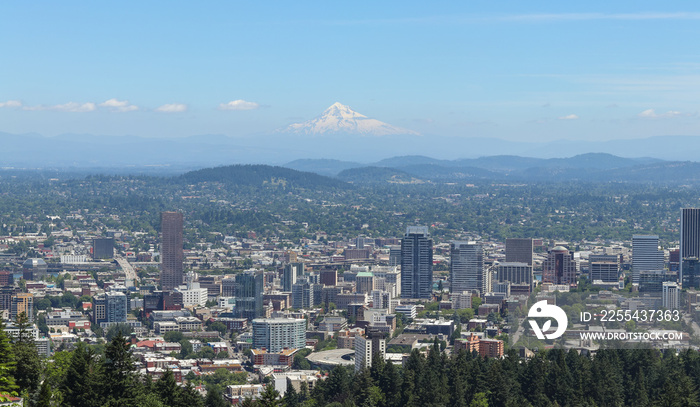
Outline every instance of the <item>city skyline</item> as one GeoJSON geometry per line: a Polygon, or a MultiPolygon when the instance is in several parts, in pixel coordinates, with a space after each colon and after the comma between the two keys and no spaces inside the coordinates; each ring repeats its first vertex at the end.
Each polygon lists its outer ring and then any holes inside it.
{"type": "Polygon", "coordinates": [[[313,119],[334,102],[341,102],[372,118],[431,137],[481,137],[517,141],[590,140],[625,139],[666,135],[698,135],[699,116],[695,99],[700,83],[697,56],[687,52],[697,34],[700,10],[690,1],[661,7],[655,3],[609,4],[598,2],[574,5],[546,2],[536,6],[511,2],[499,5],[402,3],[400,10],[393,3],[352,8],[278,4],[272,11],[255,5],[213,2],[208,7],[133,3],[131,8],[122,5],[78,3],[62,5],[47,2],[32,4],[3,4],[0,23],[5,36],[14,38],[0,47],[9,62],[0,71],[9,80],[0,92],[0,131],[14,134],[37,133],[53,136],[63,133],[170,138],[217,133],[250,142],[291,124],[313,119]]]}

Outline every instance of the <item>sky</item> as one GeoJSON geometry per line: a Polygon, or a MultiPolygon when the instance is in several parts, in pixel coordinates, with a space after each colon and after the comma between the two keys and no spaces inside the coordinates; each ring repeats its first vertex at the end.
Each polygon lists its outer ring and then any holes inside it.
{"type": "Polygon", "coordinates": [[[57,135],[67,133],[122,136],[167,137],[219,134],[235,137],[265,134],[295,122],[312,119],[338,101],[367,116],[428,135],[456,137],[486,137],[524,141],[627,139],[663,135],[700,135],[700,55],[697,44],[700,33],[700,5],[696,2],[536,2],[437,2],[413,1],[297,2],[57,1],[1,2],[0,6],[0,133],[57,135]]]}

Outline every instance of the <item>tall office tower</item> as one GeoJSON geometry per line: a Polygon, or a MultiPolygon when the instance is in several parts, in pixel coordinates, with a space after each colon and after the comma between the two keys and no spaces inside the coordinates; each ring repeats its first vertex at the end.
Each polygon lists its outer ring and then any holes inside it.
{"type": "Polygon", "coordinates": [[[680,296],[678,283],[674,282],[662,282],[662,307],[668,310],[674,310],[680,308],[680,301],[679,296],[680,296]]]}
{"type": "Polygon", "coordinates": [[[161,212],[161,229],[162,233],[161,242],[161,283],[163,290],[172,290],[182,284],[183,280],[183,262],[184,258],[183,247],[183,214],[179,212],[161,212]]]}
{"type": "Polygon", "coordinates": [[[679,281],[681,282],[684,289],[696,289],[700,288],[700,261],[695,257],[689,257],[682,261],[683,272],[682,276],[679,281]]]}
{"type": "Polygon", "coordinates": [[[282,287],[284,292],[292,292],[292,286],[297,283],[297,278],[300,274],[298,271],[298,263],[292,263],[285,265],[283,272],[282,279],[282,287]]]}
{"type": "Polygon", "coordinates": [[[600,261],[596,262],[591,262],[589,266],[589,279],[591,282],[600,281],[608,283],[615,283],[619,281],[620,265],[616,262],[611,262],[600,261]]]}
{"type": "Polygon", "coordinates": [[[21,313],[25,313],[27,317],[29,322],[34,322],[34,317],[33,302],[34,298],[33,294],[29,293],[17,293],[11,297],[11,318],[14,322],[21,313]]]}
{"type": "Polygon", "coordinates": [[[356,292],[368,294],[372,292],[375,288],[375,279],[373,273],[369,272],[359,272],[356,277],[356,292]]]}
{"type": "Polygon", "coordinates": [[[234,296],[236,297],[236,312],[239,317],[251,319],[263,317],[264,313],[263,299],[264,283],[263,270],[248,270],[235,276],[234,296]]]}
{"type": "Polygon", "coordinates": [[[510,238],[506,240],[506,262],[514,262],[525,263],[532,266],[533,258],[533,240],[530,238],[510,238]]]}
{"type": "Polygon", "coordinates": [[[461,293],[465,291],[478,290],[483,295],[486,291],[486,276],[483,259],[483,249],[481,245],[473,242],[453,241],[450,246],[451,251],[450,270],[450,293],[461,293]]]}
{"type": "Polygon", "coordinates": [[[92,256],[94,260],[103,259],[112,259],[114,255],[114,238],[93,238],[93,247],[92,256]]]}
{"type": "MultiPolygon", "coordinates": [[[[681,213],[680,242],[680,281],[689,280],[685,275],[685,260],[690,259],[696,260],[700,258],[700,209],[696,208],[682,208],[681,213]]],[[[697,279],[697,276],[693,276],[693,280],[697,279]]]]}
{"type": "Polygon", "coordinates": [[[335,269],[328,269],[326,270],[321,270],[320,272],[320,276],[319,283],[328,286],[333,286],[337,285],[337,270],[335,269]]]}
{"type": "Polygon", "coordinates": [[[314,285],[303,279],[298,282],[292,286],[292,308],[299,309],[304,309],[311,308],[314,304],[315,301],[314,296],[314,285]]]}
{"type": "Polygon", "coordinates": [[[221,296],[224,297],[235,297],[236,281],[235,277],[231,277],[229,278],[225,278],[222,280],[221,291],[221,296]]]}
{"type": "Polygon", "coordinates": [[[573,257],[573,252],[562,246],[556,246],[548,252],[548,256],[543,263],[543,282],[546,283],[559,284],[574,285],[577,283],[576,278],[576,264],[573,257]]]}
{"type": "Polygon", "coordinates": [[[389,266],[397,266],[401,264],[401,247],[399,246],[390,246],[389,251],[389,266]]]}
{"type": "Polygon", "coordinates": [[[614,283],[619,281],[621,266],[621,255],[595,254],[591,254],[589,257],[589,281],[592,282],[598,280],[603,282],[614,283]]]}
{"type": "Polygon", "coordinates": [[[401,242],[401,294],[402,298],[432,298],[432,279],[433,275],[432,270],[433,257],[432,248],[432,239],[429,238],[428,227],[424,226],[409,226],[401,242]]]}
{"type": "Polygon", "coordinates": [[[497,264],[496,269],[496,280],[499,282],[509,282],[512,284],[527,284],[531,285],[533,280],[533,270],[531,266],[523,262],[506,262],[497,264]]]}
{"type": "Polygon", "coordinates": [[[633,248],[632,259],[632,282],[638,284],[640,272],[647,271],[664,270],[664,252],[659,250],[659,238],[655,235],[633,235],[632,244],[633,248]]]}

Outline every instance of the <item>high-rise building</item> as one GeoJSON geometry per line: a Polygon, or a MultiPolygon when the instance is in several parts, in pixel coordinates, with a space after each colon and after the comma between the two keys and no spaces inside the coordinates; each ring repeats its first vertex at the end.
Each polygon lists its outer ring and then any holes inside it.
{"type": "Polygon", "coordinates": [[[478,290],[482,294],[486,292],[486,276],[483,259],[483,249],[481,245],[473,242],[453,241],[451,243],[450,278],[451,282],[450,287],[450,293],[460,293],[465,291],[478,290]]]}
{"type": "Polygon", "coordinates": [[[252,321],[253,335],[253,348],[258,349],[266,348],[270,352],[281,352],[284,348],[295,349],[303,348],[306,344],[306,319],[275,318],[273,319],[255,319],[252,321]]]}
{"type": "Polygon", "coordinates": [[[114,238],[111,237],[107,238],[93,238],[93,249],[92,256],[94,260],[103,259],[112,259],[114,255],[114,238]]]}
{"type": "Polygon", "coordinates": [[[593,282],[597,280],[608,283],[614,283],[619,282],[619,279],[621,267],[621,255],[597,254],[591,254],[589,257],[589,281],[593,282]]]}
{"type": "Polygon", "coordinates": [[[543,263],[543,282],[546,283],[559,284],[574,285],[577,283],[576,276],[576,264],[573,257],[573,252],[570,252],[566,247],[560,246],[556,246],[548,252],[548,256],[543,263]]]}
{"type": "Polygon", "coordinates": [[[389,266],[397,266],[401,265],[401,247],[399,246],[390,246],[389,249],[389,266]]]}
{"type": "Polygon", "coordinates": [[[664,282],[676,282],[678,278],[677,272],[668,272],[664,270],[657,270],[655,271],[644,271],[640,272],[639,285],[639,292],[647,294],[657,297],[662,294],[662,286],[664,282]]]}
{"type": "Polygon", "coordinates": [[[371,293],[375,288],[375,280],[374,275],[370,272],[359,272],[356,277],[356,292],[359,292],[367,294],[371,293]]]}
{"type": "Polygon", "coordinates": [[[225,278],[222,280],[221,291],[221,296],[224,297],[234,297],[235,295],[236,283],[235,277],[230,277],[232,278],[225,278]]]}
{"type": "Polygon", "coordinates": [[[432,280],[433,276],[432,269],[433,262],[432,243],[432,239],[429,238],[428,227],[422,226],[409,226],[401,242],[401,294],[402,298],[432,298],[432,280]]]}
{"type": "Polygon", "coordinates": [[[682,260],[683,273],[681,279],[682,287],[685,289],[696,289],[700,288],[700,260],[696,257],[689,257],[682,260]]]}
{"type": "Polygon", "coordinates": [[[292,286],[292,308],[299,309],[311,308],[314,304],[314,286],[304,279],[305,280],[301,280],[292,286]]]}
{"type": "Polygon", "coordinates": [[[333,286],[337,285],[337,270],[335,269],[328,269],[326,270],[321,270],[320,273],[320,283],[327,286],[333,286]]]}
{"type": "Polygon", "coordinates": [[[235,282],[234,295],[236,298],[236,312],[239,317],[250,319],[264,317],[263,295],[264,289],[264,276],[262,270],[248,270],[235,276],[235,282]]]}
{"type": "Polygon", "coordinates": [[[633,235],[633,239],[632,244],[633,248],[632,257],[632,282],[638,284],[639,280],[640,272],[647,271],[655,271],[664,269],[664,252],[659,250],[659,239],[657,235],[633,235]]]}
{"type": "Polygon", "coordinates": [[[685,268],[684,260],[692,258],[696,259],[700,258],[700,208],[682,208],[681,213],[680,238],[680,251],[679,255],[680,271],[680,281],[686,280],[684,266],[685,268]]]}
{"type": "Polygon", "coordinates": [[[371,292],[372,302],[372,308],[377,309],[386,309],[390,311],[388,312],[393,312],[392,305],[392,297],[390,293],[386,291],[380,290],[374,290],[371,292]]]}
{"type": "Polygon", "coordinates": [[[0,287],[9,287],[13,286],[14,282],[14,276],[12,272],[10,271],[0,271],[0,287]]]}
{"type": "Polygon", "coordinates": [[[663,282],[662,285],[662,307],[668,310],[674,310],[680,308],[680,297],[679,287],[676,282],[663,282]]]}
{"type": "Polygon", "coordinates": [[[282,285],[283,291],[288,292],[292,292],[292,286],[297,283],[297,278],[303,275],[304,271],[304,263],[288,263],[284,268],[282,278],[282,285]]]}
{"type": "Polygon", "coordinates": [[[183,214],[180,212],[163,212],[161,215],[161,229],[162,233],[161,242],[161,283],[163,290],[172,290],[182,284],[183,280],[183,262],[184,258],[183,247],[183,214]]]}
{"type": "Polygon", "coordinates": [[[25,313],[29,321],[29,322],[33,322],[34,318],[33,302],[34,298],[33,294],[29,293],[17,293],[11,297],[11,318],[14,322],[21,313],[25,313]]]}
{"type": "Polygon", "coordinates": [[[208,291],[206,288],[202,288],[198,282],[189,282],[185,285],[181,285],[174,290],[182,294],[182,302],[183,306],[188,307],[195,306],[204,307],[208,299],[208,291]]]}
{"type": "Polygon", "coordinates": [[[472,308],[473,304],[472,303],[472,297],[471,292],[464,291],[460,293],[454,292],[450,294],[450,298],[452,302],[452,309],[457,310],[463,309],[472,308]]]}
{"type": "Polygon", "coordinates": [[[386,345],[386,340],[383,335],[376,333],[368,333],[367,338],[357,335],[355,337],[355,372],[359,371],[364,368],[370,368],[372,365],[372,361],[375,356],[385,359],[386,345]]]}
{"type": "Polygon", "coordinates": [[[533,254],[533,240],[530,238],[508,238],[506,241],[506,248],[505,252],[506,257],[505,262],[512,262],[525,263],[532,266],[533,254]]]}
{"type": "Polygon", "coordinates": [[[124,293],[118,292],[106,292],[106,293],[95,296],[93,300],[93,321],[95,325],[100,326],[105,323],[122,323],[126,322],[127,316],[127,297],[124,293]]]}
{"type": "Polygon", "coordinates": [[[591,282],[600,281],[607,283],[615,283],[619,281],[620,265],[616,262],[604,262],[601,261],[597,262],[591,262],[589,266],[589,279],[591,282]]]}
{"type": "Polygon", "coordinates": [[[12,297],[20,292],[19,287],[5,286],[0,288],[0,311],[7,310],[11,310],[12,304],[12,297]]]}
{"type": "Polygon", "coordinates": [[[522,262],[505,262],[496,264],[496,281],[501,282],[509,282],[512,284],[532,284],[533,274],[532,266],[522,262]]]}

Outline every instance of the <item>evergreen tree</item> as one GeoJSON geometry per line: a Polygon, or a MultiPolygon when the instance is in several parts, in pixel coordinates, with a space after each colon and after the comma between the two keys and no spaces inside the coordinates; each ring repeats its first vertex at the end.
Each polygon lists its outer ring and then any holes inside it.
{"type": "Polygon", "coordinates": [[[299,403],[302,404],[306,402],[306,401],[309,397],[309,389],[308,384],[306,381],[302,381],[300,385],[300,389],[298,399],[299,399],[299,403]]]}
{"type": "Polygon", "coordinates": [[[164,405],[171,407],[178,405],[179,388],[172,371],[167,369],[163,375],[158,379],[154,385],[154,390],[164,405]]]}
{"type": "Polygon", "coordinates": [[[290,379],[288,377],[286,380],[287,389],[282,399],[283,405],[286,407],[298,407],[300,404],[298,395],[290,379]]]}
{"type": "Polygon", "coordinates": [[[191,383],[187,383],[184,387],[180,388],[177,400],[177,402],[173,407],[205,407],[204,400],[197,390],[193,386],[191,383]]]}
{"type": "Polygon", "coordinates": [[[13,350],[5,331],[5,326],[0,318],[0,394],[13,394],[17,392],[18,387],[12,374],[14,370],[14,357],[13,350]]]}
{"type": "Polygon", "coordinates": [[[279,399],[278,401],[279,396],[279,392],[275,390],[274,385],[268,384],[265,389],[261,394],[259,399],[257,403],[260,407],[277,407],[281,405],[279,399]]]}
{"type": "Polygon", "coordinates": [[[109,385],[104,386],[104,397],[108,400],[113,400],[123,404],[129,404],[134,398],[138,391],[138,382],[136,378],[136,371],[129,344],[125,337],[118,332],[107,345],[105,349],[105,354],[102,365],[102,369],[105,383],[109,385]]]}
{"type": "Polygon", "coordinates": [[[51,401],[52,397],[52,393],[51,388],[49,382],[45,380],[41,386],[40,391],[36,405],[36,407],[52,407],[52,403],[51,401]]]}
{"type": "Polygon", "coordinates": [[[337,366],[330,373],[328,378],[324,381],[322,386],[324,398],[327,402],[343,402],[351,396],[350,378],[345,367],[337,366]]]}
{"type": "Polygon", "coordinates": [[[93,407],[102,406],[102,402],[101,395],[98,391],[102,384],[99,379],[101,374],[94,352],[80,341],[74,351],[73,351],[70,364],[67,369],[65,377],[61,387],[62,392],[64,396],[64,404],[73,407],[93,407]]]}
{"type": "Polygon", "coordinates": [[[41,375],[36,373],[41,372],[41,361],[38,354],[30,328],[30,324],[26,314],[23,312],[17,316],[16,323],[19,333],[13,344],[14,364],[13,376],[22,393],[33,394],[38,390],[40,383],[41,375]]]}
{"type": "Polygon", "coordinates": [[[401,402],[401,389],[402,383],[400,375],[393,363],[390,361],[385,364],[382,374],[378,382],[380,388],[385,396],[386,404],[387,407],[399,407],[401,402]]]}
{"type": "Polygon", "coordinates": [[[210,386],[207,390],[207,395],[205,401],[206,407],[225,407],[229,405],[222,395],[221,389],[217,386],[210,386]]]}
{"type": "Polygon", "coordinates": [[[446,371],[447,360],[446,356],[440,349],[440,345],[436,338],[435,342],[429,351],[426,363],[426,371],[420,382],[421,394],[421,400],[424,405],[434,405],[436,406],[445,405],[449,402],[448,383],[448,379],[445,373],[446,371]]]}

